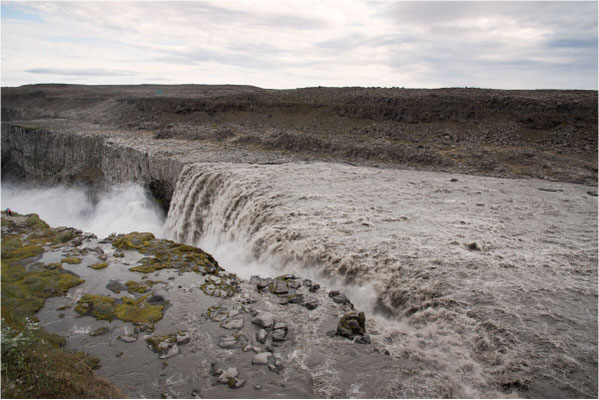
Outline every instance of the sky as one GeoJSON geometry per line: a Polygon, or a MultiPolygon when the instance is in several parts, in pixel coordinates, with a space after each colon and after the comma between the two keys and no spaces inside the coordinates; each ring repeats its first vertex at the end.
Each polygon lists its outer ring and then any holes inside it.
{"type": "Polygon", "coordinates": [[[596,1],[582,2],[458,2],[350,1],[222,0],[218,1],[52,2],[1,2],[1,84],[7,86],[41,83],[114,84],[244,84],[277,89],[317,86],[407,87],[412,88],[473,87],[505,89],[598,89],[598,6],[596,1]]]}

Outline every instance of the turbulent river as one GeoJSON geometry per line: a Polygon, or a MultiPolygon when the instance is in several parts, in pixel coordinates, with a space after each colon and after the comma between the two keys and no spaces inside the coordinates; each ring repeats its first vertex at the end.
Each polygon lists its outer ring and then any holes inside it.
{"type": "MultiPolygon", "coordinates": [[[[440,173],[369,168],[329,163],[298,163],[281,165],[191,164],[182,170],[166,219],[139,187],[131,186],[113,190],[94,207],[77,205],[59,200],[65,189],[53,194],[57,201],[36,201],[31,210],[22,209],[35,193],[3,186],[2,205],[18,211],[37,212],[52,225],[72,225],[104,236],[114,231],[153,231],[156,235],[199,246],[213,255],[224,268],[248,280],[251,275],[274,276],[289,272],[320,282],[327,287],[343,290],[359,310],[366,311],[374,340],[384,344],[393,360],[407,360],[419,364],[419,374],[406,374],[386,388],[369,387],[381,384],[374,377],[369,384],[368,376],[385,375],[386,362],[369,364],[378,370],[363,371],[361,386],[345,385],[332,368],[306,366],[321,344],[316,334],[306,341],[298,337],[298,350],[287,362],[296,369],[308,370],[316,397],[500,397],[512,394],[536,397],[597,397],[597,198],[588,194],[586,186],[529,179],[514,180],[440,173]],[[50,215],[80,215],[80,220],[51,220],[50,215]]],[[[301,396],[305,392],[282,391],[279,395],[301,396]]]]}

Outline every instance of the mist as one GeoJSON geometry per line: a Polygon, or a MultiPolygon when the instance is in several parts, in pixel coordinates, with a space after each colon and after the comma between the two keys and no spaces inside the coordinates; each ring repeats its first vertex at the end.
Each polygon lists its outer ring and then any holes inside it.
{"type": "Polygon", "coordinates": [[[2,210],[9,208],[13,211],[21,214],[36,213],[52,227],[63,226],[72,227],[96,234],[100,239],[114,233],[128,233],[134,231],[151,232],[158,237],[163,237],[163,229],[165,217],[162,211],[155,201],[143,187],[135,184],[116,185],[109,190],[99,194],[98,200],[94,203],[85,189],[81,188],[61,186],[45,187],[36,187],[3,183],[1,193],[1,206],[2,210]]]}

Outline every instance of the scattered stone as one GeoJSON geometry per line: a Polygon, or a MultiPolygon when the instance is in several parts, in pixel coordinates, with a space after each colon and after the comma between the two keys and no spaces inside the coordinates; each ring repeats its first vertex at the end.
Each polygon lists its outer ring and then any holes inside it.
{"type": "Polygon", "coordinates": [[[202,398],[201,395],[201,393],[199,389],[194,389],[191,393],[192,398],[198,399],[202,398]]]}
{"type": "Polygon", "coordinates": [[[266,330],[264,329],[260,329],[256,334],[256,340],[259,342],[263,344],[267,341],[266,340],[268,334],[266,330]]]}
{"type": "Polygon", "coordinates": [[[242,318],[234,318],[220,324],[221,327],[225,329],[239,329],[243,328],[244,324],[244,319],[242,318]]]}
{"type": "Polygon", "coordinates": [[[123,352],[117,352],[116,355],[117,359],[118,358],[124,354],[123,352]]]}
{"type": "Polygon", "coordinates": [[[563,189],[559,189],[545,188],[539,188],[537,189],[541,191],[552,192],[563,192],[563,189]]]}
{"type": "Polygon", "coordinates": [[[93,337],[101,335],[109,332],[111,330],[107,327],[100,327],[89,333],[89,335],[93,337]]]}
{"type": "Polygon", "coordinates": [[[123,290],[127,290],[127,286],[126,286],[118,281],[114,280],[110,280],[108,284],[107,283],[106,288],[114,292],[115,293],[119,293],[123,290]]]}
{"type": "Polygon", "coordinates": [[[123,258],[125,256],[123,252],[115,252],[113,255],[113,257],[118,258],[123,258]]]}
{"type": "Polygon", "coordinates": [[[273,284],[273,286],[271,290],[272,293],[276,295],[287,294],[289,291],[286,283],[282,281],[276,280],[273,284]]]}
{"type": "Polygon", "coordinates": [[[127,343],[131,343],[137,341],[138,337],[135,335],[121,335],[117,338],[127,343]]]}
{"type": "Polygon", "coordinates": [[[594,197],[597,197],[598,195],[597,191],[593,190],[589,190],[588,192],[587,190],[587,194],[594,197]]]}
{"type": "Polygon", "coordinates": [[[221,322],[228,318],[228,313],[226,308],[218,306],[212,306],[208,308],[207,313],[207,318],[215,322],[221,322]]]}
{"type": "Polygon", "coordinates": [[[352,304],[350,300],[347,298],[345,294],[341,293],[338,294],[331,297],[329,293],[329,295],[335,303],[342,304],[352,304]]]}
{"type": "Polygon", "coordinates": [[[287,329],[286,328],[284,329],[275,329],[272,334],[273,341],[284,341],[287,333],[287,329]]]}
{"type": "Polygon", "coordinates": [[[248,343],[247,338],[243,334],[237,333],[235,334],[222,336],[219,342],[219,347],[228,349],[237,348],[244,348],[248,343]]]}
{"type": "Polygon", "coordinates": [[[270,352],[262,352],[255,355],[252,361],[252,365],[266,365],[268,364],[271,357],[272,357],[272,353],[270,352]]]}
{"type": "Polygon", "coordinates": [[[274,316],[272,313],[268,312],[259,312],[253,320],[252,318],[252,323],[260,326],[267,329],[271,328],[274,324],[274,316]]]}
{"type": "Polygon", "coordinates": [[[162,336],[148,337],[145,339],[151,349],[155,352],[160,354],[159,357],[161,359],[169,358],[180,353],[178,346],[178,344],[184,345],[190,341],[185,339],[189,337],[187,331],[179,331],[179,332],[162,336]],[[179,344],[178,339],[182,337],[182,341],[179,344]]]}
{"type": "Polygon", "coordinates": [[[305,307],[309,310],[312,310],[316,308],[320,304],[314,299],[310,299],[305,301],[301,304],[301,305],[305,307]]]}
{"type": "Polygon", "coordinates": [[[334,330],[329,330],[331,331],[327,331],[326,334],[326,335],[330,337],[334,337],[336,335],[336,331],[334,330]]]}
{"type": "Polygon", "coordinates": [[[320,289],[320,285],[318,284],[312,284],[312,285],[309,289],[309,291],[313,293],[320,289]]]}
{"type": "Polygon", "coordinates": [[[467,247],[469,250],[474,251],[480,251],[481,249],[477,243],[475,242],[473,242],[469,244],[468,243],[467,247]]]}
{"type": "Polygon", "coordinates": [[[227,385],[231,388],[234,389],[242,387],[245,383],[245,380],[237,379],[239,374],[237,368],[233,367],[224,370],[219,370],[221,371],[217,381],[218,383],[227,385]]]}
{"type": "Polygon", "coordinates": [[[106,261],[108,257],[107,256],[106,254],[102,254],[98,256],[98,259],[102,261],[106,261]]]}
{"type": "Polygon", "coordinates": [[[176,338],[176,342],[178,345],[182,345],[187,344],[191,341],[191,337],[187,331],[180,331],[179,333],[178,331],[176,338]]]}
{"type": "Polygon", "coordinates": [[[457,178],[453,178],[449,181],[452,182],[458,182],[458,179],[457,178]]]}
{"type": "Polygon", "coordinates": [[[356,335],[353,340],[355,343],[364,344],[370,344],[371,342],[370,336],[368,335],[364,335],[362,336],[356,335]]]}
{"type": "Polygon", "coordinates": [[[361,336],[365,335],[366,330],[365,327],[365,314],[362,312],[352,311],[345,314],[341,319],[339,323],[336,331],[336,335],[342,336],[347,338],[352,339],[357,335],[361,336]]]}
{"type": "Polygon", "coordinates": [[[254,389],[258,390],[262,389],[262,386],[260,384],[256,384],[254,387],[254,389]]]}
{"type": "Polygon", "coordinates": [[[157,294],[153,294],[147,299],[147,303],[153,305],[164,305],[168,303],[168,301],[161,295],[157,294]]]}

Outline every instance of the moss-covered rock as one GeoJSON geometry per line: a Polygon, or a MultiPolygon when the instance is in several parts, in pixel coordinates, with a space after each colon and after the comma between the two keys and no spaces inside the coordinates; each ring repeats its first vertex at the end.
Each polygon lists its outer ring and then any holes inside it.
{"type": "Polygon", "coordinates": [[[160,282],[161,281],[156,281],[148,280],[140,282],[132,281],[132,280],[125,283],[130,293],[136,292],[137,293],[144,293],[150,290],[155,284],[160,282]]]}
{"type": "Polygon", "coordinates": [[[80,264],[81,262],[81,258],[77,257],[68,257],[61,260],[62,263],[75,264],[80,264]]]}
{"type": "Polygon", "coordinates": [[[93,316],[97,319],[106,320],[112,320],[116,317],[115,312],[115,299],[108,296],[84,294],[78,302],[75,311],[82,315],[89,315],[93,316]]]}
{"type": "Polygon", "coordinates": [[[152,331],[154,328],[154,323],[162,319],[164,306],[163,304],[153,304],[148,301],[150,294],[146,295],[138,299],[124,297],[117,299],[107,296],[85,294],[78,302],[75,311],[82,315],[95,317],[96,319],[107,320],[119,319],[126,322],[131,322],[140,329],[152,331]]]}
{"type": "Polygon", "coordinates": [[[150,247],[153,240],[155,240],[155,236],[151,233],[147,232],[132,232],[132,233],[117,236],[113,241],[113,246],[120,249],[125,250],[137,250],[143,253],[150,251],[150,247]]]}
{"type": "Polygon", "coordinates": [[[65,230],[57,233],[55,237],[55,241],[59,243],[65,243],[75,238],[75,234],[73,230],[69,229],[65,230]]]}
{"type": "Polygon", "coordinates": [[[149,256],[144,258],[140,261],[140,265],[130,268],[131,271],[148,273],[167,268],[177,269],[182,272],[192,272],[200,273],[205,275],[209,274],[216,275],[223,270],[211,255],[198,248],[163,239],[157,239],[150,233],[141,233],[136,232],[126,235],[120,235],[113,238],[113,246],[122,249],[132,249],[149,256]]]}
{"type": "Polygon", "coordinates": [[[352,339],[357,335],[361,336],[365,335],[366,331],[365,324],[365,316],[364,312],[351,311],[345,314],[341,319],[338,324],[336,334],[342,336],[352,339]]]}
{"type": "Polygon", "coordinates": [[[44,221],[40,219],[38,214],[28,214],[25,223],[29,228],[36,229],[44,229],[44,230],[49,228],[49,225],[44,221]]]}
{"type": "Polygon", "coordinates": [[[106,262],[102,263],[98,263],[90,265],[87,267],[94,269],[103,269],[108,267],[108,263],[104,263],[106,262]]]}

